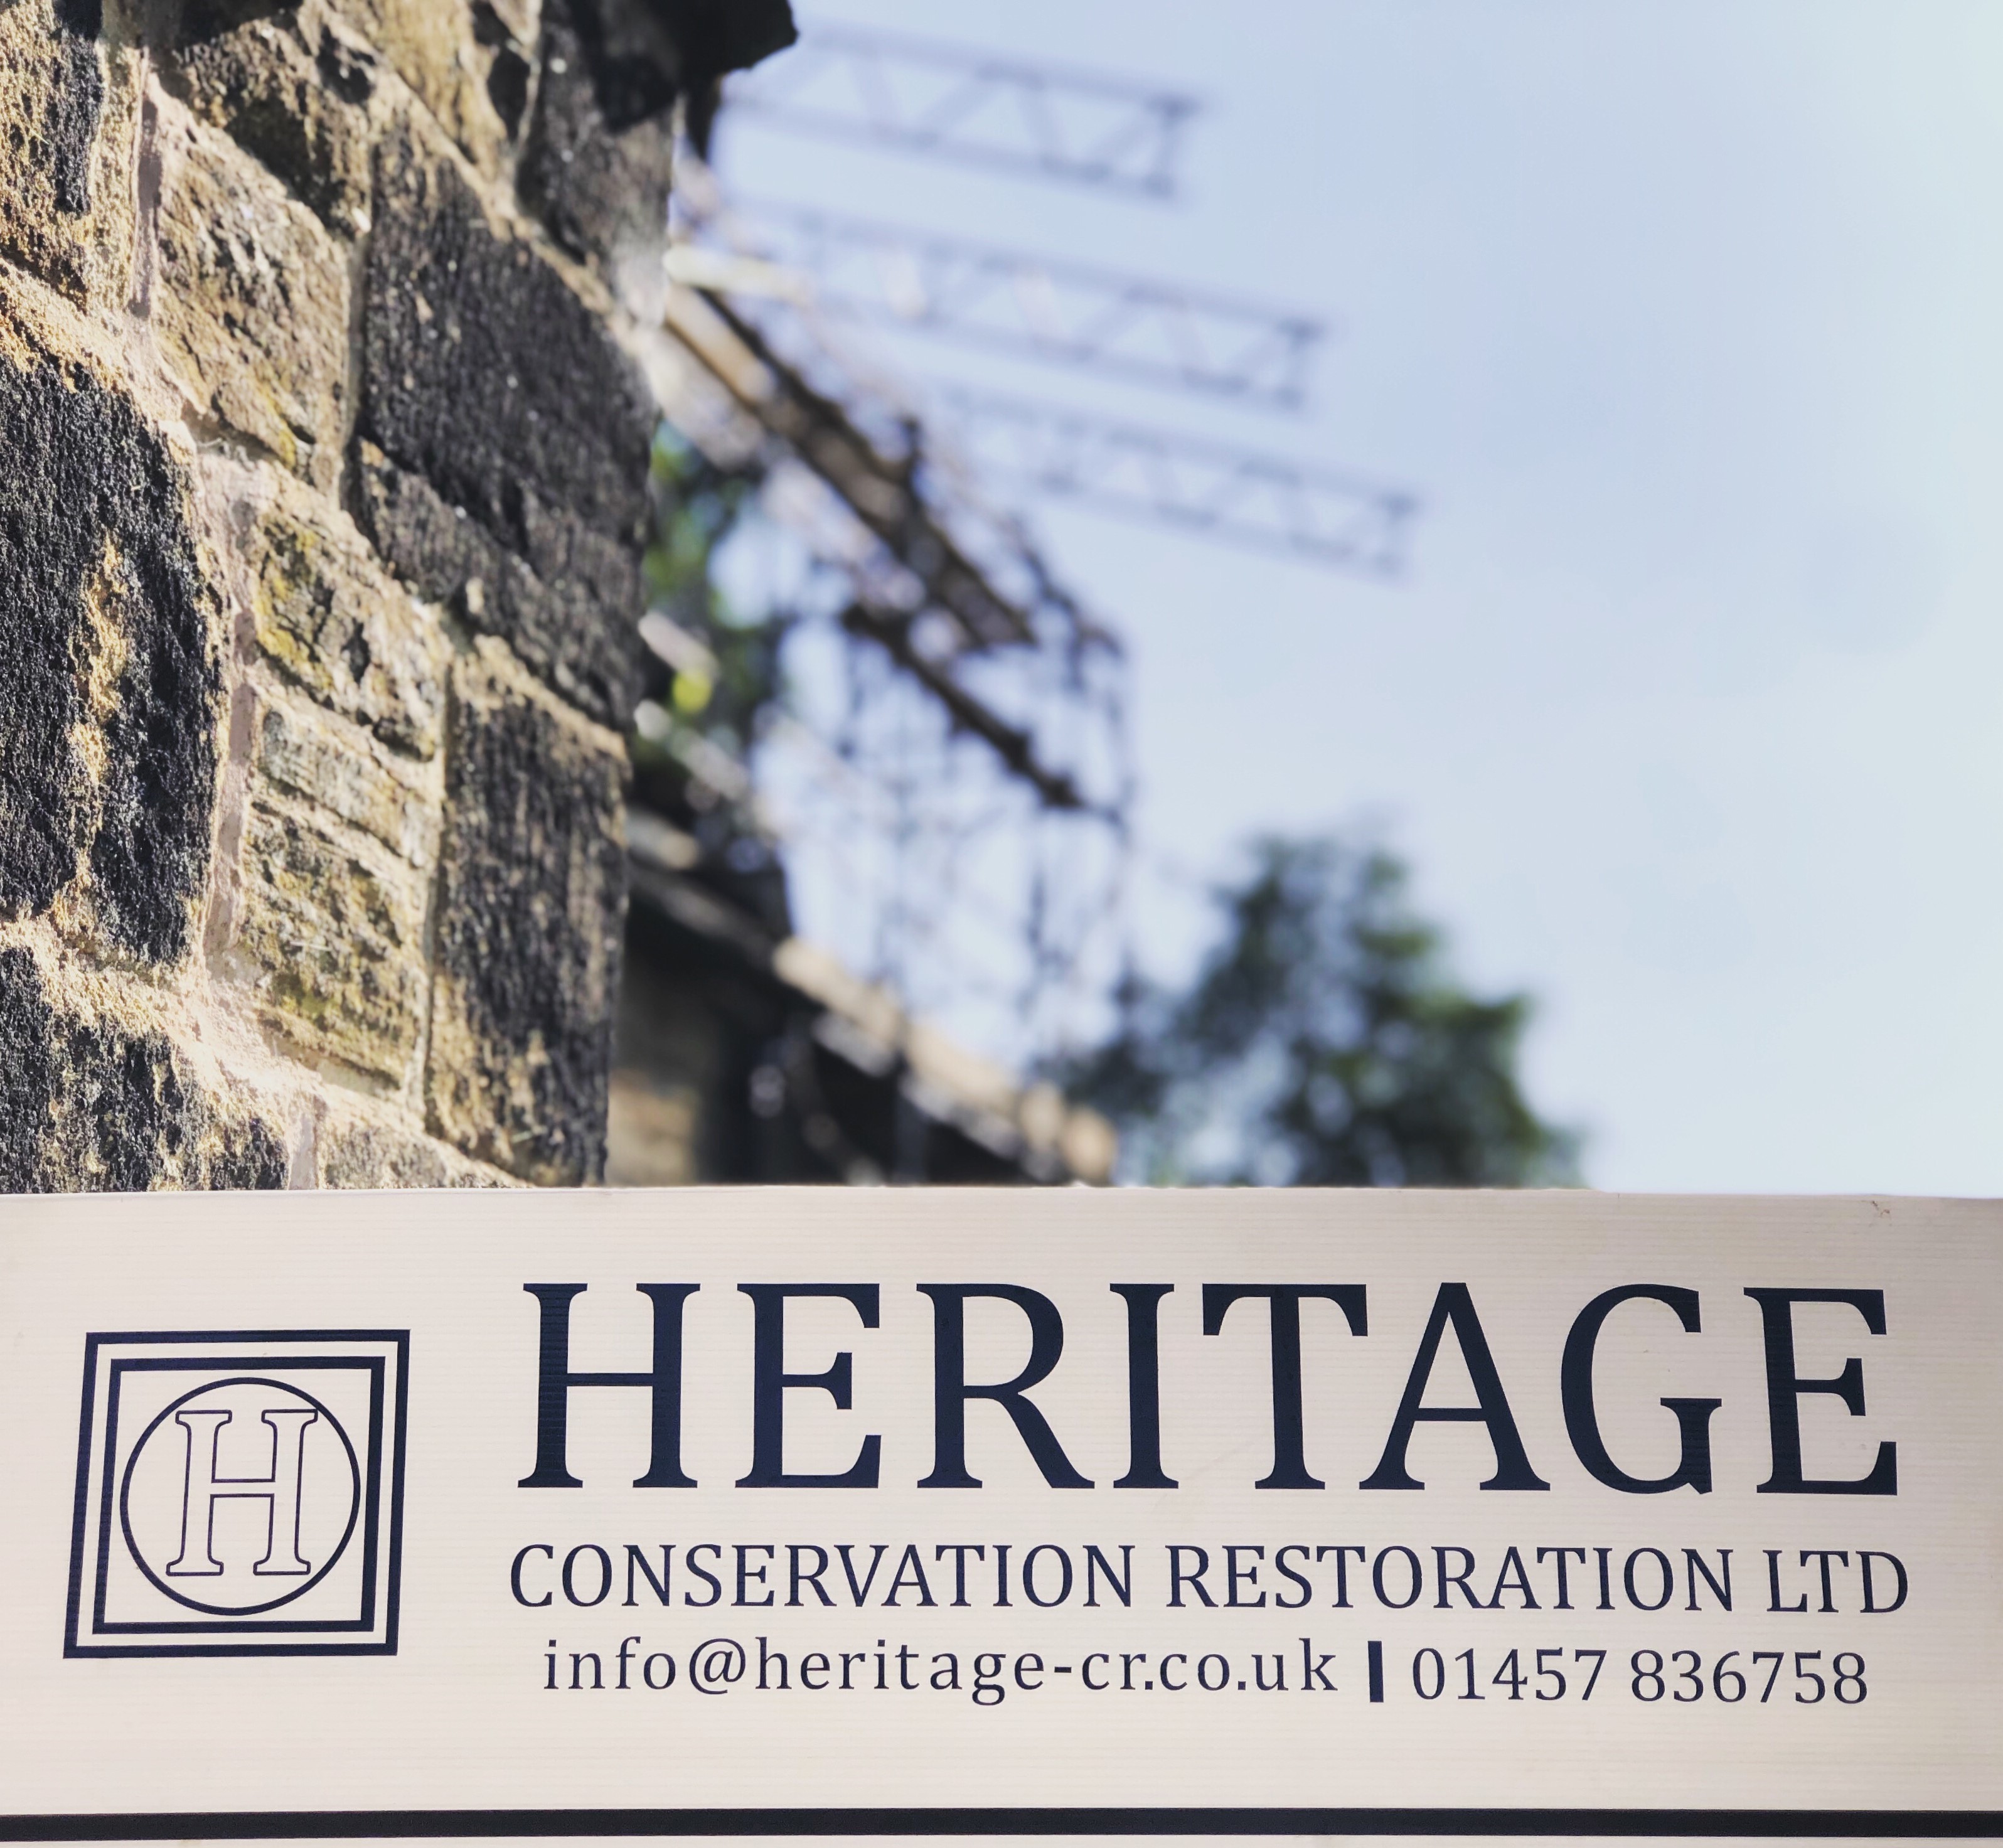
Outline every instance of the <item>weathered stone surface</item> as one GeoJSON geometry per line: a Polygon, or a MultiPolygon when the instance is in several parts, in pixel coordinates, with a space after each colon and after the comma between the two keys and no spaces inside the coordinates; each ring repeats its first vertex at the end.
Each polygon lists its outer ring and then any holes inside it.
{"type": "Polygon", "coordinates": [[[364,444],[355,472],[360,517],[383,552],[425,596],[446,603],[472,629],[504,639],[548,685],[603,723],[623,728],[638,697],[641,645],[632,613],[640,607],[643,586],[634,555],[574,521],[549,515],[539,501],[522,496],[523,530],[547,574],[508,549],[481,523],[448,505],[424,479],[397,469],[372,445],[364,444]]]}
{"type": "Polygon", "coordinates": [[[581,259],[609,261],[625,250],[662,242],[673,173],[672,106],[677,94],[679,56],[664,30],[632,0],[608,6],[588,0],[550,0],[544,12],[540,75],[535,112],[517,178],[523,199],[563,247],[581,259]]]}
{"type": "Polygon", "coordinates": [[[165,1035],[82,1018],[53,1006],[32,955],[19,947],[0,951],[0,1192],[131,1191],[162,1188],[243,1189],[283,1187],[288,1169],[284,1137],[277,1127],[246,1104],[200,1081],[165,1035]]]}
{"type": "Polygon", "coordinates": [[[423,759],[435,754],[442,726],[446,641],[436,626],[376,564],[368,547],[341,516],[311,495],[289,491],[259,512],[244,549],[254,582],[251,603],[257,642],[277,666],[322,704],[369,729],[386,745],[423,759]]]}
{"type": "Polygon", "coordinates": [[[745,32],[768,34],[785,0],[554,0],[540,79],[530,68],[543,0],[0,0],[0,1189],[284,1184],[426,1186],[585,1182],[601,1172],[624,900],[620,731],[638,695],[652,399],[603,320],[602,285],[511,215],[510,174],[539,86],[544,111],[524,171],[546,222],[576,258],[603,264],[656,236],[667,182],[669,107],[702,90],[745,32]],[[163,370],[180,385],[201,457],[161,430],[163,370]],[[225,586],[239,591],[232,701],[222,699],[225,586]]]}
{"type": "Polygon", "coordinates": [[[180,43],[165,69],[166,81],[201,120],[225,131],[275,174],[332,229],[346,236],[366,229],[369,222],[370,103],[379,86],[379,60],[369,47],[336,29],[310,0],[308,4],[240,23],[208,13],[184,21],[180,43]]]}
{"type": "Polygon", "coordinates": [[[165,355],[201,413],[254,440],[301,477],[327,491],[337,484],[349,344],[348,266],[341,250],[311,212],[287,197],[281,184],[226,138],[196,124],[184,124],[179,134],[161,130],[163,187],[158,220],[158,275],[151,291],[151,313],[165,355]]]}
{"type": "Polygon", "coordinates": [[[344,735],[277,700],[266,703],[259,714],[253,743],[253,769],[262,779],[278,788],[306,797],[377,839],[417,868],[428,867],[435,854],[439,805],[412,773],[393,757],[376,756],[351,734],[344,735]]]}
{"type": "MultiPolygon", "coordinates": [[[[554,652],[545,665],[533,637],[522,632],[523,650],[560,690],[612,724],[624,725],[638,682],[638,555],[646,533],[648,456],[656,414],[635,368],[556,271],[526,244],[496,231],[463,178],[404,131],[388,137],[376,149],[376,224],[365,264],[361,433],[398,472],[421,478],[446,508],[460,510],[548,586],[561,585],[577,617],[546,641],[554,652]]],[[[464,544],[443,531],[435,509],[404,497],[388,518],[380,495],[363,511],[373,537],[397,570],[435,596],[461,589],[467,574],[464,544]]],[[[509,602],[491,619],[476,604],[467,599],[465,613],[474,624],[503,620],[509,602]]]]}
{"type": "Polygon", "coordinates": [[[129,147],[130,97],[110,80],[99,0],[16,0],[0,10],[0,251],[74,298],[84,299],[96,280],[116,286],[129,245],[130,208],[124,190],[116,182],[129,147]]]}
{"type": "Polygon", "coordinates": [[[257,966],[258,1011],[267,1022],[304,1050],[394,1081],[402,1081],[414,1064],[423,1028],[425,886],[416,872],[291,807],[281,808],[260,797],[252,800],[243,833],[242,898],[235,945],[257,966]]]}
{"type": "Polygon", "coordinates": [[[336,5],[370,44],[379,48],[389,62],[474,164],[490,175],[498,171],[526,102],[528,66],[507,19],[495,7],[477,0],[335,0],[336,5]]]}
{"type": "Polygon", "coordinates": [[[358,1115],[341,1113],[323,1126],[317,1142],[317,1186],[334,1189],[420,1189],[505,1187],[519,1184],[490,1168],[477,1164],[428,1137],[358,1115]]]}
{"type": "Polygon", "coordinates": [[[208,870],[217,751],[218,669],[212,636],[215,606],[187,525],[186,484],[163,442],[124,396],[82,365],[56,361],[5,336],[10,307],[0,296],[0,917],[45,914],[67,890],[79,916],[120,952],[161,963],[184,953],[208,870]]]}
{"type": "Polygon", "coordinates": [[[622,932],[625,862],[618,816],[624,774],[622,756],[542,695],[498,645],[490,641],[457,665],[449,751],[447,805],[435,941],[435,969],[428,1092],[433,1128],[455,1145],[534,1183],[571,1185],[596,1179],[603,1169],[612,1023],[622,932]]]}

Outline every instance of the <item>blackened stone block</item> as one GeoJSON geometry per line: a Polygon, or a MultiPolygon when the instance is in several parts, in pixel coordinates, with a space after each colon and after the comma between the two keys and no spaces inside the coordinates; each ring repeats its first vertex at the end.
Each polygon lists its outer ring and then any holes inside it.
{"type": "Polygon", "coordinates": [[[547,685],[603,724],[623,729],[639,696],[642,647],[632,615],[640,606],[644,586],[634,553],[570,516],[553,512],[525,490],[521,497],[521,537],[530,558],[509,549],[482,523],[449,505],[425,480],[396,468],[372,445],[364,444],[358,457],[355,474],[359,519],[383,552],[421,594],[448,605],[472,629],[504,639],[547,685]]]}
{"type": "Polygon", "coordinates": [[[407,129],[387,137],[376,156],[377,220],[366,263],[364,431],[397,463],[423,477],[520,550],[516,484],[609,536],[634,544],[644,537],[648,457],[656,416],[638,372],[586,305],[527,244],[496,232],[470,187],[447,161],[427,154],[407,129]]]}
{"type": "Polygon", "coordinates": [[[52,1005],[31,954],[16,947],[0,953],[0,1192],[138,1191],[161,1187],[244,1189],[282,1188],[287,1181],[288,1161],[283,1137],[269,1120],[198,1081],[166,1036],[66,1013],[52,1005]]]}
{"type": "MultiPolygon", "coordinates": [[[[606,261],[627,249],[663,245],[673,169],[672,104],[676,94],[678,60],[663,31],[652,21],[654,44],[626,44],[633,31],[608,33],[606,8],[589,0],[546,0],[543,19],[542,69],[534,117],[517,178],[523,197],[561,246],[580,259],[606,261]]],[[[624,13],[641,14],[637,0],[626,0],[624,13]]]]}
{"type": "Polygon", "coordinates": [[[459,665],[449,733],[447,805],[434,934],[435,980],[428,1093],[434,1132],[467,1152],[537,1184],[572,1185],[597,1180],[603,1172],[611,1035],[623,927],[626,867],[618,816],[624,784],[624,757],[534,688],[499,645],[489,641],[459,665]]]}
{"type": "Polygon", "coordinates": [[[44,914],[67,887],[110,944],[137,957],[164,963],[184,953],[208,872],[216,767],[219,672],[211,633],[212,602],[187,522],[184,484],[161,441],[125,397],[79,365],[17,358],[0,350],[0,918],[44,914]]]}
{"type": "MultiPolygon", "coordinates": [[[[636,369],[554,270],[526,243],[497,232],[464,179],[404,129],[388,136],[376,152],[376,222],[365,264],[360,435],[397,470],[421,479],[437,498],[549,585],[561,582],[575,599],[573,620],[547,639],[551,656],[537,664],[565,690],[604,686],[608,662],[637,662],[638,560],[646,536],[648,463],[656,413],[636,369]]],[[[434,519],[416,515],[382,522],[371,535],[397,570],[421,587],[460,586],[468,574],[463,546],[434,519]]],[[[617,699],[599,707],[599,715],[623,725],[631,693],[623,681],[617,699]]],[[[540,651],[525,636],[524,654],[534,659],[540,651]]],[[[470,603],[466,613],[477,625],[484,613],[470,603]]]]}

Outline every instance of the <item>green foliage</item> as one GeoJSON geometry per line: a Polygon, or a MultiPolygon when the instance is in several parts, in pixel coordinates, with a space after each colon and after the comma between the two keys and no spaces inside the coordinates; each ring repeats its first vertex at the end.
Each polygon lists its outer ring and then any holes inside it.
{"type": "Polygon", "coordinates": [[[1522,1095],[1515,1072],[1517,1051],[1532,1006],[1521,994],[1484,1000],[1467,994],[1445,968],[1439,932],[1410,911],[1403,864],[1381,849],[1352,850],[1334,840],[1257,841],[1249,878],[1215,894],[1225,927],[1185,993],[1131,983],[1117,1033],[1064,1074],[1071,1095],[1103,1110],[1121,1130],[1124,1168],[1135,1179],[1169,1183],[1503,1186],[1576,1183],[1576,1139],[1539,1120],[1522,1095]]]}
{"type": "Polygon", "coordinates": [[[676,671],[666,676],[663,702],[710,740],[740,759],[755,740],[759,719],[785,696],[779,658],[791,622],[784,613],[754,619],[735,609],[716,581],[717,555],[742,523],[755,514],[756,481],[717,469],[665,424],[657,435],[652,459],[654,533],[644,561],[652,606],[703,645],[716,664],[713,676],[676,671]]]}

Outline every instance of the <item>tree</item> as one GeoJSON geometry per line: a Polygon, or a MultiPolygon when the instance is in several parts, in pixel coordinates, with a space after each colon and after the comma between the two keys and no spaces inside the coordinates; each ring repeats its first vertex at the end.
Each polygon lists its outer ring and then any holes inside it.
{"type": "MultiPolygon", "coordinates": [[[[645,691],[683,727],[741,761],[748,755],[768,714],[785,703],[781,655],[794,619],[783,610],[755,617],[736,607],[718,582],[718,554],[757,515],[757,482],[749,476],[718,469],[665,424],[657,432],[652,459],[652,533],[645,561],[651,613],[669,620],[671,661],[649,656],[645,691]]],[[[673,756],[658,741],[641,740],[634,756],[648,767],[673,756]]]]}
{"type": "Polygon", "coordinates": [[[1410,909],[1406,867],[1381,847],[1352,848],[1332,839],[1264,838],[1253,844],[1250,876],[1215,893],[1225,927],[1186,992],[1131,980],[1114,1036],[1062,1074],[1072,1095],[1100,1108],[1121,1130],[1124,1169],[1138,1180],[1275,1185],[1514,1186],[1576,1183],[1576,1137],[1540,1120],[1522,1093],[1515,1064],[1532,1003],[1520,993],[1486,1000],[1466,993],[1445,969],[1440,933],[1410,909]]]}

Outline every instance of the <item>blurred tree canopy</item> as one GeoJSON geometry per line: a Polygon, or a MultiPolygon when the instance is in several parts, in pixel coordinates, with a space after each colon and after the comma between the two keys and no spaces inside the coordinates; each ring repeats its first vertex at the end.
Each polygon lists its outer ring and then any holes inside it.
{"type": "Polygon", "coordinates": [[[717,582],[717,555],[752,514],[757,489],[753,480],[718,469],[665,424],[657,434],[652,463],[653,530],[645,561],[650,607],[700,645],[701,655],[667,668],[655,665],[653,687],[677,717],[739,758],[748,750],[764,711],[783,699],[779,657],[792,621],[784,614],[753,618],[736,609],[717,582]]]}
{"type": "Polygon", "coordinates": [[[781,934],[792,928],[783,868],[749,792],[747,762],[764,726],[786,701],[781,655],[794,619],[784,611],[753,617],[736,606],[719,581],[718,557],[737,533],[757,518],[756,482],[714,466],[666,424],[656,434],[652,467],[652,529],[645,562],[649,605],[644,619],[643,697],[629,739],[634,802],[694,837],[700,851],[702,876],[781,934]]]}
{"type": "Polygon", "coordinates": [[[1253,844],[1250,875],[1215,893],[1224,927],[1187,989],[1179,992],[1138,979],[1127,983],[1118,1031],[1059,1075],[1071,1095],[1103,1111],[1120,1130],[1124,1172],[1148,1183],[1328,1186],[1516,1186],[1577,1184],[1577,1138],[1538,1118],[1523,1095],[1515,1066],[1533,1004],[1522,994],[1480,999],[1459,986],[1445,966],[1440,932],[1411,911],[1406,867],[1381,847],[1351,847],[1334,839],[1266,838],[1253,844]]]}

